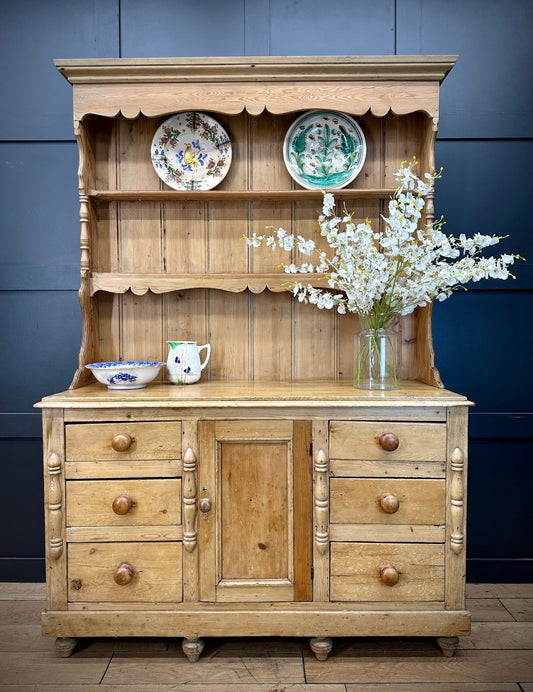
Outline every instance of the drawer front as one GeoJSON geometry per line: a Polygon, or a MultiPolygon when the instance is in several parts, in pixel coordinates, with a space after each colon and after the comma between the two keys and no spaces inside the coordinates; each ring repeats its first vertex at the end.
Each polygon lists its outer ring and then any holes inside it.
{"type": "Polygon", "coordinates": [[[330,483],[330,523],[346,524],[435,525],[445,524],[445,480],[391,479],[369,479],[331,478],[330,483]]]}
{"type": "Polygon", "coordinates": [[[331,568],[330,589],[332,601],[444,601],[444,546],[432,544],[404,544],[342,543],[331,543],[331,568]]]}
{"type": "Polygon", "coordinates": [[[391,461],[412,461],[443,462],[446,457],[446,425],[442,423],[400,423],[394,422],[332,421],[330,425],[330,460],[341,459],[391,461]]]}
{"type": "Polygon", "coordinates": [[[162,526],[177,525],[181,523],[181,479],[164,479],[85,481],[67,481],[67,526],[162,526]]]}
{"type": "Polygon", "coordinates": [[[92,543],[68,544],[68,598],[70,602],[180,602],[182,598],[182,544],[178,542],[162,542],[158,543],[140,542],[122,543],[92,543]]]}
{"type": "Polygon", "coordinates": [[[144,422],[126,423],[122,422],[97,424],[70,424],[66,426],[66,455],[67,461],[99,461],[165,459],[179,459],[181,455],[181,423],[176,421],[165,422],[144,422]]]}

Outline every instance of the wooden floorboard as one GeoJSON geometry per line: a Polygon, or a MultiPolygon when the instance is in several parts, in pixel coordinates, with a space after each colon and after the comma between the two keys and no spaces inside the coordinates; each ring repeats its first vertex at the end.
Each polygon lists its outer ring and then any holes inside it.
{"type": "Polygon", "coordinates": [[[533,682],[533,650],[508,651],[486,651],[464,650],[458,655],[450,658],[440,657],[436,654],[432,657],[396,657],[384,656],[379,658],[354,655],[333,656],[322,664],[307,655],[305,665],[307,682],[355,682],[382,683],[391,682],[391,675],[397,683],[419,682],[428,684],[435,682],[460,683],[465,682],[533,682]]]}
{"type": "MultiPolygon", "coordinates": [[[[346,686],[342,684],[257,684],[242,683],[238,684],[223,684],[215,681],[211,684],[183,684],[179,683],[161,684],[110,685],[106,684],[96,685],[70,685],[62,687],[57,685],[11,686],[0,686],[0,692],[148,692],[211,692],[262,692],[346,692],[346,686]]],[[[517,692],[518,688],[494,688],[499,692],[507,692],[511,690],[517,692]]],[[[369,687],[359,688],[358,692],[366,692],[369,687]]],[[[429,692],[427,687],[425,692],[429,692]]],[[[440,692],[439,687],[436,692],[440,692]]]]}
{"type": "Polygon", "coordinates": [[[472,614],[472,622],[491,622],[514,621],[516,620],[499,599],[466,599],[466,607],[472,614]]]}
{"type": "Polygon", "coordinates": [[[158,638],[87,639],[80,643],[71,658],[63,659],[56,655],[53,639],[40,636],[39,616],[44,607],[45,590],[43,584],[0,584],[0,692],[533,692],[533,584],[467,584],[468,607],[472,610],[472,635],[461,639],[456,655],[450,658],[443,657],[434,640],[427,638],[346,638],[334,640],[334,647],[327,662],[318,662],[309,649],[309,640],[290,638],[206,638],[206,646],[199,663],[189,663],[181,651],[181,640],[158,638]]]}

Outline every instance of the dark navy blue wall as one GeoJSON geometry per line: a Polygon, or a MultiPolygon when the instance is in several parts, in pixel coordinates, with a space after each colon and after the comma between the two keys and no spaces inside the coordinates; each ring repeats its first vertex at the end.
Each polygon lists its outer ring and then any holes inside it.
{"type": "Polygon", "coordinates": [[[533,581],[532,511],[528,493],[533,481],[532,347],[533,227],[528,207],[533,191],[533,92],[531,88],[533,4],[530,0],[279,0],[205,0],[201,3],[170,0],[20,0],[0,8],[0,271],[1,360],[0,367],[0,521],[5,530],[0,551],[0,580],[44,580],[40,417],[31,406],[43,396],[67,388],[76,365],[81,333],[78,303],[79,229],[76,181],[77,153],[71,122],[71,88],[55,69],[52,58],[231,55],[460,54],[459,61],[442,86],[437,164],[444,167],[444,177],[438,184],[437,213],[445,215],[450,233],[492,232],[511,235],[504,246],[529,258],[517,268],[517,281],[484,283],[435,307],[434,331],[437,362],[446,386],[467,395],[478,404],[471,414],[468,555],[469,581],[533,581]]]}

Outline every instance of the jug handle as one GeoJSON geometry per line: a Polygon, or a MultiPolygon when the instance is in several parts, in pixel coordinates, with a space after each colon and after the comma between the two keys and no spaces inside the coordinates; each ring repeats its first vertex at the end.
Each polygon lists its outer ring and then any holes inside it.
{"type": "Polygon", "coordinates": [[[203,363],[201,363],[201,370],[203,370],[209,361],[211,350],[210,344],[204,344],[206,345],[199,346],[198,348],[198,352],[199,354],[202,349],[207,349],[207,354],[205,358],[203,363]]]}

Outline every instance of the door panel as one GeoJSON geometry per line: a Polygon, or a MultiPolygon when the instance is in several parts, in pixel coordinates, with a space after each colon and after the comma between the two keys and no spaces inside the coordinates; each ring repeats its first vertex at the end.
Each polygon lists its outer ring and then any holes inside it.
{"type": "Polygon", "coordinates": [[[278,601],[311,600],[312,524],[312,482],[310,452],[311,424],[306,421],[219,421],[200,421],[199,426],[200,454],[199,474],[200,500],[209,499],[210,509],[199,514],[200,600],[221,601],[278,601]]]}
{"type": "Polygon", "coordinates": [[[220,452],[221,480],[220,486],[221,506],[221,579],[291,579],[290,546],[292,542],[291,519],[291,443],[287,441],[282,443],[237,443],[225,442],[221,444],[220,452]]]}

